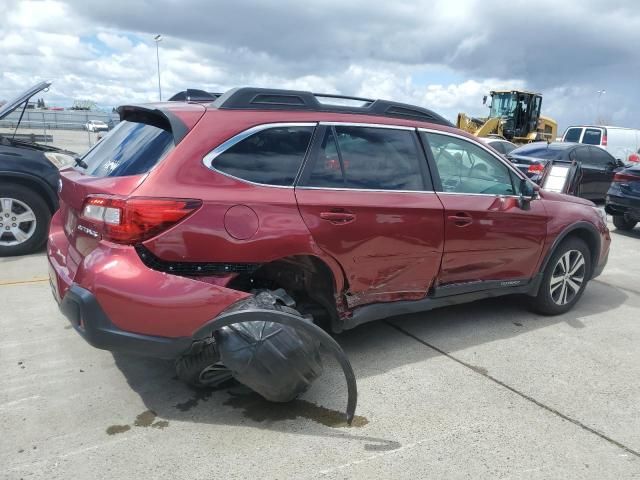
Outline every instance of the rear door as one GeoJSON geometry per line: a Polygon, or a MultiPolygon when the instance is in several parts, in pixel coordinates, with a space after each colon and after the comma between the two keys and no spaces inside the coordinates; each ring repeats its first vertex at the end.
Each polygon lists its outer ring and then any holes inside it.
{"type": "Polygon", "coordinates": [[[436,189],[444,207],[445,229],[445,242],[442,266],[438,281],[441,293],[452,294],[525,283],[536,274],[536,268],[546,236],[548,215],[541,200],[532,200],[527,211],[518,207],[518,198],[520,177],[514,172],[497,156],[477,143],[460,136],[438,132],[423,131],[421,134],[430,159],[436,189]]]}
{"type": "Polygon", "coordinates": [[[350,307],[374,302],[400,300],[413,300],[425,297],[439,270],[443,245],[443,210],[441,202],[433,190],[424,155],[414,129],[409,128],[336,123],[319,126],[307,163],[295,189],[298,205],[304,221],[320,248],[335,258],[342,265],[348,284],[347,302],[350,307]]]}

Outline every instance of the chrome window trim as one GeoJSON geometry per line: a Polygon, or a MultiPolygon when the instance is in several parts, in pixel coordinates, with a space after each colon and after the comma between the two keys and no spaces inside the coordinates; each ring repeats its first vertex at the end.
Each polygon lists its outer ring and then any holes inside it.
{"type": "Polygon", "coordinates": [[[351,122],[329,121],[321,121],[318,125],[327,126],[348,126],[352,127],[375,128],[381,128],[399,130],[411,131],[415,131],[417,127],[412,127],[395,125],[381,124],[361,123],[351,122]]]}
{"type": "MultiPolygon", "coordinates": [[[[471,139],[465,136],[440,130],[424,128],[416,128],[420,132],[430,133],[448,136],[461,139],[479,147],[496,159],[516,174],[518,178],[525,179],[529,179],[520,171],[510,162],[499,155],[491,151],[489,147],[474,139],[471,139]]],[[[458,194],[463,192],[454,192],[458,194]]]]}
{"type": "Polygon", "coordinates": [[[232,175],[215,168],[212,161],[217,157],[233,146],[256,133],[272,128],[293,127],[317,127],[318,122],[279,122],[275,123],[269,123],[257,125],[249,128],[233,136],[212,150],[203,157],[202,162],[205,167],[227,177],[252,185],[276,188],[294,188],[295,180],[304,164],[304,157],[299,169],[294,178],[294,184],[290,185],[274,185],[255,182],[232,175]]]}
{"type": "Polygon", "coordinates": [[[390,193],[408,193],[429,194],[433,194],[440,193],[433,190],[395,190],[373,189],[352,188],[344,187],[324,187],[302,186],[296,186],[295,188],[298,190],[325,190],[332,191],[367,192],[390,193]]]}

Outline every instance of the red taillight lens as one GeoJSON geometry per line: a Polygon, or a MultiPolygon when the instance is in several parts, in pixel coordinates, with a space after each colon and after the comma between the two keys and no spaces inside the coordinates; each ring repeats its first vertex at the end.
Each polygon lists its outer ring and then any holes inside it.
{"type": "Polygon", "coordinates": [[[528,168],[528,172],[536,174],[541,173],[544,171],[544,165],[542,164],[530,164],[528,168]]]}
{"type": "Polygon", "coordinates": [[[629,155],[628,160],[630,162],[636,163],[640,163],[640,155],[637,154],[637,153],[633,153],[629,155]]]}
{"type": "Polygon", "coordinates": [[[88,196],[84,203],[81,217],[93,223],[101,232],[104,239],[117,243],[130,244],[138,243],[156,235],[184,219],[202,205],[202,201],[190,199],[141,198],[130,198],[126,199],[106,196],[88,196]]]}
{"type": "Polygon", "coordinates": [[[640,181],[640,176],[627,173],[615,173],[613,179],[614,182],[625,182],[636,181],[640,181]]]}
{"type": "Polygon", "coordinates": [[[605,134],[604,133],[602,137],[601,144],[603,146],[607,146],[607,135],[605,134]]]}

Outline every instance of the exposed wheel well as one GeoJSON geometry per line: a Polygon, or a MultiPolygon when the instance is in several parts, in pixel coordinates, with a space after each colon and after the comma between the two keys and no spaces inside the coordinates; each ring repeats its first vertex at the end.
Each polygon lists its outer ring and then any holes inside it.
{"type": "Polygon", "coordinates": [[[309,255],[297,255],[276,260],[263,265],[253,273],[242,274],[237,277],[229,284],[230,288],[249,292],[253,290],[265,288],[270,289],[284,288],[296,301],[296,309],[302,314],[312,314],[315,323],[328,330],[333,329],[339,320],[337,304],[336,281],[330,268],[319,258],[309,255]]]}
{"type": "Polygon", "coordinates": [[[58,206],[53,203],[51,193],[46,190],[44,186],[35,181],[28,178],[17,176],[4,176],[0,176],[0,183],[8,183],[20,185],[30,189],[37,193],[45,202],[52,214],[57,210],[58,206]]]}

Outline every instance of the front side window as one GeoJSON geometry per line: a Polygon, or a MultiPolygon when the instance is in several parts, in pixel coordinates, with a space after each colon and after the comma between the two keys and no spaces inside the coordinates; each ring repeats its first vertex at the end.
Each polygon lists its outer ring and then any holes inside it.
{"type": "Polygon", "coordinates": [[[309,126],[286,126],[269,128],[258,132],[244,139],[227,149],[213,160],[212,165],[215,169],[229,175],[255,183],[278,186],[292,186],[302,163],[311,139],[315,127],[309,126]]]}
{"type": "Polygon", "coordinates": [[[478,194],[512,195],[516,194],[512,181],[512,176],[508,167],[499,160],[480,147],[468,141],[446,135],[423,132],[426,142],[429,146],[434,158],[438,175],[444,192],[478,194]]]}
{"type": "Polygon", "coordinates": [[[591,161],[593,165],[603,169],[610,165],[615,165],[615,160],[609,153],[602,149],[598,147],[589,147],[591,155],[591,161]]]}
{"type": "Polygon", "coordinates": [[[418,147],[415,135],[413,131],[369,127],[347,126],[327,127],[327,129],[314,163],[307,185],[312,187],[419,191],[425,188],[420,162],[423,161],[418,152],[418,147]]]}

